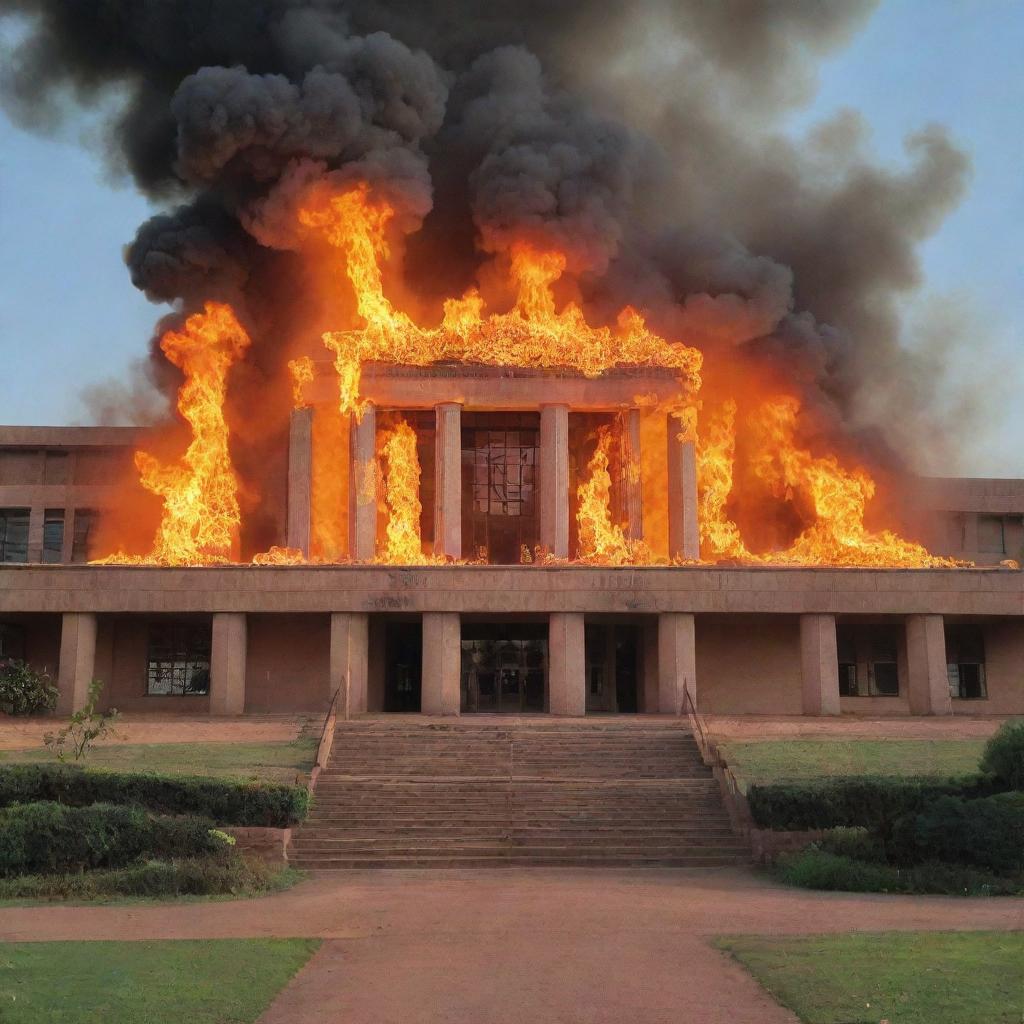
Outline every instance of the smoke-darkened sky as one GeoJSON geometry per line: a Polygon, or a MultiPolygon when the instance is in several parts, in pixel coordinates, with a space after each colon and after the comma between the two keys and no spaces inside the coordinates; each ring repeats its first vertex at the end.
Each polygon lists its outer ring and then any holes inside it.
{"type": "MultiPolygon", "coordinates": [[[[682,116],[666,102],[656,123],[637,126],[664,137],[710,138],[723,155],[734,145],[720,130],[733,114],[740,130],[747,118],[775,118],[782,146],[788,138],[807,176],[807,160],[821,153],[815,181],[827,181],[837,153],[862,150],[867,167],[863,218],[907,217],[910,235],[928,236],[931,218],[946,215],[939,228],[917,246],[924,277],[916,292],[898,293],[902,321],[895,329],[908,350],[928,353],[920,363],[908,359],[904,388],[913,392],[921,366],[948,376],[929,403],[970,418],[970,441],[953,471],[984,475],[1024,475],[1018,439],[1023,433],[1024,262],[1018,230],[1024,216],[1024,74],[1018,63],[1024,36],[1024,8],[1012,3],[943,2],[924,5],[891,1],[864,17],[821,30],[839,35],[799,61],[763,48],[792,27],[748,35],[762,45],[756,53],[730,52],[729,25],[687,24],[701,44],[725,54],[717,68],[759,59],[791,70],[791,75],[760,74],[765,110],[738,88],[718,99],[711,129],[691,106],[682,116]],[[920,189],[934,205],[914,211],[914,154],[904,152],[903,139],[935,122],[946,127],[951,144],[970,157],[971,171],[942,136],[930,136],[928,163],[920,165],[920,189]],[[872,197],[881,195],[893,212],[871,210],[872,197]],[[887,190],[889,171],[905,184],[887,190]]],[[[95,147],[79,145],[80,136],[99,133],[96,113],[71,113],[56,134],[39,134],[46,111],[40,109],[31,134],[0,113],[0,341],[5,367],[1,422],[56,423],[82,421],[82,386],[128,374],[132,361],[145,358],[154,322],[168,307],[151,304],[131,285],[121,252],[144,220],[165,207],[160,198],[144,199],[126,177],[118,181],[95,147]]],[[[772,220],[770,194],[754,216],[731,223],[754,257],[742,274],[759,274],[761,253],[794,268],[797,313],[805,302],[821,320],[834,308],[851,309],[847,331],[891,330],[890,316],[871,307],[877,297],[891,302],[893,293],[870,280],[875,260],[889,282],[914,277],[905,252],[877,244],[878,232],[866,236],[874,250],[857,254],[845,205],[858,200],[858,188],[828,189],[793,221],[792,245],[772,220]],[[833,280],[813,280],[820,253],[801,236],[837,224],[836,246],[848,245],[855,270],[837,260],[833,280]],[[841,289],[859,290],[857,302],[849,302],[841,289]]],[[[591,131],[589,115],[548,109],[541,125],[526,123],[526,142],[489,153],[476,170],[474,204],[488,245],[500,248],[505,221],[521,214],[507,207],[506,181],[537,165],[538,144],[557,132],[587,156],[586,184],[603,202],[543,227],[580,241],[579,264],[600,269],[621,244],[623,179],[632,191],[643,186],[639,161],[612,161],[622,146],[613,132],[591,131]]],[[[368,126],[360,121],[355,100],[334,95],[331,122],[345,138],[311,137],[327,157],[343,145],[358,153],[373,151],[381,120],[408,145],[436,131],[437,105],[385,110],[368,126]]],[[[495,80],[514,84],[517,104],[531,90],[530,68],[519,59],[476,74],[490,91],[468,77],[448,106],[463,111],[452,138],[503,96],[495,80]],[[485,98],[474,106],[473,88],[485,98]]],[[[208,181],[220,172],[225,137],[210,148],[188,102],[225,83],[212,76],[177,94],[179,124],[195,124],[193,150],[179,150],[178,164],[192,180],[208,181]]],[[[607,103],[631,128],[637,120],[629,60],[601,86],[611,93],[623,82],[622,97],[611,95],[607,103]]],[[[305,125],[324,97],[319,83],[309,82],[276,104],[291,104],[305,125]]],[[[701,228],[722,218],[713,199],[684,178],[679,186],[700,211],[701,228]]],[[[403,53],[398,58],[423,97],[446,86],[403,53]]],[[[354,83],[379,56],[370,47],[345,57],[344,71],[354,83]]],[[[691,105],[713,92],[691,65],[681,80],[691,105]]],[[[397,19],[411,46],[439,47],[429,28],[397,19]]],[[[790,171],[794,159],[765,149],[766,193],[777,185],[766,172],[790,171]]],[[[870,380],[871,369],[852,359],[829,385],[841,391],[850,375],[870,380]]],[[[734,194],[759,193],[758,160],[753,158],[734,194]]],[[[657,250],[668,281],[693,277],[692,263],[679,268],[657,250]]],[[[859,419],[871,421],[871,387],[861,386],[856,397],[859,419]]],[[[879,417],[891,416],[900,396],[879,388],[879,417]]],[[[659,52],[660,81],[671,86],[673,53],[659,52]]],[[[142,151],[136,179],[160,164],[142,151]]],[[[309,154],[310,140],[298,140],[294,152],[309,154]]],[[[162,283],[150,275],[145,281],[152,294],[162,283]]],[[[564,40],[553,60],[567,62],[564,40]]],[[[879,349],[880,358],[893,359],[891,346],[879,349]]],[[[462,55],[439,57],[457,67],[462,55]]],[[[260,165],[255,176],[280,173],[260,165]]],[[[571,172],[543,167],[537,175],[571,172]]],[[[140,416],[151,397],[139,395],[140,416]]]]}

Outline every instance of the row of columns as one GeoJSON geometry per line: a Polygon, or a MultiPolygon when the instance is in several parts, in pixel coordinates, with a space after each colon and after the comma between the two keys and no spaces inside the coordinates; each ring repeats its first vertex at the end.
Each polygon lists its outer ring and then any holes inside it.
{"type": "MultiPolygon", "coordinates": [[[[569,405],[548,404],[540,406],[539,542],[557,558],[569,558],[570,516],[569,471],[569,405]]],[[[462,557],[462,532],[461,405],[453,401],[435,405],[435,526],[434,553],[457,559],[462,557]]],[[[351,472],[349,486],[350,551],[354,560],[369,561],[375,555],[377,524],[376,465],[376,408],[368,402],[358,417],[353,415],[350,432],[351,472]]],[[[693,561],[699,558],[697,506],[697,477],[695,445],[678,418],[669,416],[667,462],[669,555],[693,561]]],[[[293,411],[291,422],[288,477],[287,546],[309,554],[312,501],[312,408],[293,411]]],[[[628,409],[625,415],[625,446],[629,463],[640,473],[640,410],[628,409]]],[[[628,534],[634,539],[642,538],[642,510],[638,485],[627,487],[628,534]]]]}

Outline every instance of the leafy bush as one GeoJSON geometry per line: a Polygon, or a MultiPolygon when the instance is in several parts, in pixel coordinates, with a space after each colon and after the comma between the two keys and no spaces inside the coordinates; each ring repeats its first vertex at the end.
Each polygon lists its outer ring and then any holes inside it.
{"type": "Polygon", "coordinates": [[[986,745],[981,762],[982,770],[993,776],[1011,790],[1024,790],[1024,718],[1004,723],[998,731],[991,737],[986,745]]]}
{"type": "Polygon", "coordinates": [[[889,856],[895,863],[912,865],[931,859],[953,864],[974,866],[1004,874],[1024,872],[1024,793],[1010,792],[983,799],[967,800],[949,796],[940,798],[917,814],[905,816],[896,823],[888,847],[889,856]]]}
{"type": "Polygon", "coordinates": [[[932,862],[928,862],[912,868],[900,868],[884,864],[869,863],[827,852],[812,846],[802,852],[781,857],[775,869],[778,877],[786,883],[804,888],[835,891],[934,894],[977,896],[1012,895],[1024,894],[1024,877],[1006,878],[968,867],[932,862]]]}
{"type": "Polygon", "coordinates": [[[309,794],[305,788],[266,783],[250,783],[199,777],[175,777],[144,773],[90,771],[74,766],[58,764],[16,764],[0,766],[0,807],[36,801],[54,801],[77,807],[98,803],[135,805],[162,814],[191,814],[211,819],[217,825],[287,827],[302,820],[308,812],[309,794]]]}
{"type": "Polygon", "coordinates": [[[842,827],[864,827],[886,839],[897,820],[907,815],[919,813],[941,796],[978,797],[987,796],[1001,788],[997,781],[983,777],[952,779],[856,776],[829,778],[805,782],[782,783],[751,786],[747,798],[757,827],[784,830],[806,830],[842,827]]]}
{"type": "Polygon", "coordinates": [[[58,692],[45,672],[36,672],[24,661],[12,660],[0,662],[0,710],[10,715],[31,715],[44,713],[53,709],[56,704],[58,692]]]}
{"type": "Polygon", "coordinates": [[[284,888],[299,876],[290,869],[273,868],[261,861],[233,853],[225,857],[184,859],[169,861],[153,860],[120,869],[45,875],[26,875],[0,880],[0,899],[91,900],[120,896],[135,897],[158,897],[222,895],[249,896],[284,888]]]}
{"type": "Polygon", "coordinates": [[[886,863],[886,851],[879,837],[864,828],[856,827],[841,827],[830,830],[814,845],[819,849],[829,853],[869,863],[886,863]]]}
{"type": "Polygon", "coordinates": [[[82,760],[92,748],[96,741],[109,735],[114,736],[113,726],[119,715],[118,710],[100,711],[98,706],[102,695],[103,682],[93,679],[89,686],[87,699],[85,705],[71,716],[67,726],[55,733],[48,733],[43,736],[44,744],[55,752],[62,763],[70,752],[74,761],[82,760]]]}
{"type": "Polygon", "coordinates": [[[222,853],[228,849],[222,841],[211,833],[210,822],[195,818],[150,817],[143,809],[100,804],[78,808],[51,802],[38,802],[11,806],[0,813],[0,876],[34,873],[50,873],[126,866],[143,857],[190,857],[222,853]]]}

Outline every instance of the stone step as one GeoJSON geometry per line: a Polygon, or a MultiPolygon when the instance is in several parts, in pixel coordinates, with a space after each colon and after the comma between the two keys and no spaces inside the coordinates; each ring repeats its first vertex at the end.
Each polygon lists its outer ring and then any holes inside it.
{"type": "Polygon", "coordinates": [[[742,863],[750,858],[745,850],[742,854],[714,855],[699,853],[674,855],[670,857],[648,856],[618,856],[544,855],[506,854],[453,856],[448,854],[433,856],[361,856],[318,858],[297,858],[292,865],[300,869],[324,871],[336,870],[383,869],[468,869],[514,867],[572,867],[626,868],[649,867],[670,868],[727,867],[742,863]]]}

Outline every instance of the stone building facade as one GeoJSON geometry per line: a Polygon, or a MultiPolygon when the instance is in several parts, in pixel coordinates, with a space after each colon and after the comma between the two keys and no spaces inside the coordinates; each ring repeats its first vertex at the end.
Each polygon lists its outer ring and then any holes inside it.
{"type": "MultiPolygon", "coordinates": [[[[117,428],[0,428],[0,658],[23,658],[59,680],[60,712],[80,707],[92,678],[104,680],[106,701],[122,710],[228,714],[325,709],[339,689],[350,713],[395,711],[426,713],[678,713],[686,687],[702,711],[720,714],[1003,714],[1024,712],[1024,574],[998,565],[1024,548],[1024,480],[923,480],[933,551],[971,559],[979,568],[903,570],[658,565],[615,568],[574,563],[572,495],[587,424],[619,416],[625,445],[633,452],[656,436],[664,494],[645,482],[619,488],[619,518],[636,538],[657,519],[669,556],[698,557],[696,454],[679,423],[662,423],[652,436],[643,411],[676,383],[655,373],[612,372],[596,380],[567,375],[441,367],[364,374],[365,415],[347,429],[345,479],[358,480],[375,456],[377,423],[395,409],[417,423],[423,472],[424,536],[439,555],[469,559],[486,549],[486,563],[409,566],[367,564],[381,544],[377,503],[352,485],[346,517],[350,564],[181,568],[89,565],[97,524],[119,498],[110,481],[124,476],[144,432],[117,428]],[[538,544],[566,562],[519,565],[519,553],[538,544]]],[[[282,544],[311,553],[316,411],[332,400],[329,381],[317,381],[308,407],[292,413],[282,544]]]]}

